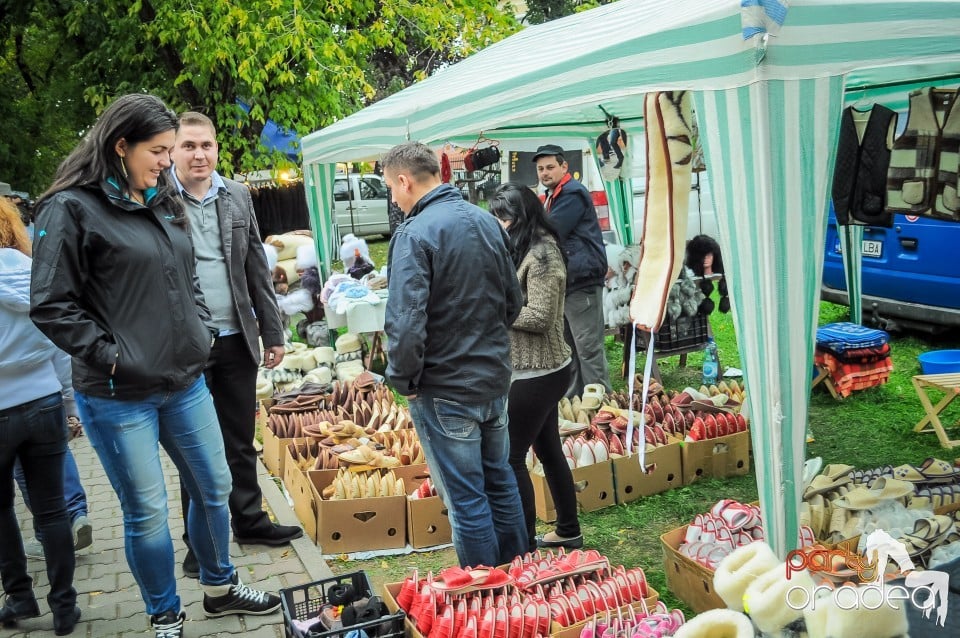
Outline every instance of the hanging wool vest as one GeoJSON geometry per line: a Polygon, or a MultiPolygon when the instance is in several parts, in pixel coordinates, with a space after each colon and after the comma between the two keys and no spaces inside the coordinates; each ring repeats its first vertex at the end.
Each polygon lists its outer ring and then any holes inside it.
{"type": "Polygon", "coordinates": [[[891,156],[887,184],[888,208],[893,212],[960,221],[960,199],[958,195],[958,173],[960,169],[960,110],[956,90],[936,90],[931,86],[910,93],[909,112],[906,130],[896,141],[891,156]],[[938,118],[938,113],[942,114],[942,120],[938,118]]]}
{"type": "Polygon", "coordinates": [[[893,215],[885,208],[887,174],[891,154],[887,142],[891,127],[895,128],[897,116],[895,112],[877,103],[871,110],[861,141],[858,136],[853,107],[845,109],[842,116],[832,189],[832,195],[837,221],[841,224],[862,224],[891,227],[893,215]]]}

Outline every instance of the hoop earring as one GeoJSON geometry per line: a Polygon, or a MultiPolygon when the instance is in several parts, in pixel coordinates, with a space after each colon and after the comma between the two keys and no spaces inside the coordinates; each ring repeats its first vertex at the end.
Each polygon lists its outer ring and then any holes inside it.
{"type": "Polygon", "coordinates": [[[126,178],[124,179],[128,178],[128,173],[125,165],[124,158],[123,156],[119,156],[120,161],[122,170],[123,177],[126,178]]]}

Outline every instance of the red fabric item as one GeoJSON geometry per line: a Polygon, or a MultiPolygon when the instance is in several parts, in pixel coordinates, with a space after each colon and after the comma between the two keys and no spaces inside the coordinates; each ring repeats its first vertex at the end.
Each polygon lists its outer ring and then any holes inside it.
{"type": "Polygon", "coordinates": [[[892,358],[888,356],[878,361],[867,363],[844,363],[828,352],[817,349],[815,355],[815,363],[827,369],[838,393],[843,397],[847,397],[854,391],[885,384],[889,379],[889,375],[893,368],[892,358]]]}
{"type": "Polygon", "coordinates": [[[441,180],[444,183],[450,183],[452,176],[452,171],[449,156],[445,152],[441,154],[440,160],[441,172],[440,170],[441,180]]]}

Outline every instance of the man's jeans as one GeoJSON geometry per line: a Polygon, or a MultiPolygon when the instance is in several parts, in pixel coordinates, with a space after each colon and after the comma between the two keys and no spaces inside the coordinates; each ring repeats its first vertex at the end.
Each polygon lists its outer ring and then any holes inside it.
{"type": "MultiPolygon", "coordinates": [[[[68,516],[71,523],[75,522],[80,516],[86,516],[88,512],[86,495],[80,480],[78,467],[69,447],[68,446],[64,457],[63,480],[63,488],[68,516]]],[[[14,477],[19,487],[28,510],[32,510],[23,470],[18,459],[14,467],[14,477]]],[[[37,538],[41,538],[38,533],[37,538]]]]}
{"type": "Polygon", "coordinates": [[[410,411],[436,487],[448,509],[454,546],[461,566],[494,565],[505,564],[528,549],[525,523],[515,477],[508,463],[509,439],[505,396],[481,405],[468,405],[422,393],[409,401],[410,411]]]}
{"type": "Polygon", "coordinates": [[[10,599],[17,601],[31,600],[34,596],[14,507],[14,460],[19,458],[25,472],[33,506],[34,526],[43,543],[48,581],[51,585],[47,598],[53,614],[65,614],[74,607],[77,595],[72,583],[75,567],[72,536],[63,498],[63,457],[68,434],[61,395],[57,393],[0,411],[0,540],[0,568],[4,591],[10,599]]]}
{"type": "Polygon", "coordinates": [[[565,339],[573,351],[574,371],[566,396],[570,397],[582,395],[586,384],[602,384],[607,392],[611,391],[605,348],[604,323],[602,301],[602,285],[574,291],[566,295],[564,308],[565,326],[565,339]]]}
{"type": "Polygon", "coordinates": [[[120,501],[124,519],[126,557],[150,615],[181,610],[174,572],[174,550],[168,523],[167,496],[158,443],[164,448],[178,469],[183,482],[192,497],[187,521],[188,533],[199,562],[201,583],[215,585],[230,584],[234,571],[229,554],[229,524],[228,499],[231,487],[231,478],[225,459],[223,441],[212,400],[201,376],[186,389],[170,393],[158,393],[142,400],[128,401],[76,393],[78,408],[88,436],[120,501]]]}

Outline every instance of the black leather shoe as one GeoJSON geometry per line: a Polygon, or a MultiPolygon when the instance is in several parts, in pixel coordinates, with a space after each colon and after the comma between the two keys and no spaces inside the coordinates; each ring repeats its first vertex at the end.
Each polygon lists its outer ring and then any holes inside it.
{"type": "Polygon", "coordinates": [[[269,526],[245,532],[237,532],[234,536],[236,542],[240,544],[259,544],[271,546],[281,546],[287,544],[293,540],[303,536],[303,530],[298,526],[291,526],[275,524],[270,524],[269,526]]]}
{"type": "Polygon", "coordinates": [[[76,624],[80,618],[81,614],[81,610],[76,605],[73,609],[63,614],[55,614],[53,620],[55,635],[60,636],[71,634],[74,630],[76,624]]]}
{"type": "Polygon", "coordinates": [[[31,598],[26,600],[17,600],[7,596],[4,606],[0,610],[0,624],[6,627],[14,626],[18,620],[40,616],[40,610],[37,602],[35,598],[31,598]]]}
{"type": "Polygon", "coordinates": [[[187,552],[182,565],[182,570],[185,577],[195,579],[199,579],[199,563],[191,547],[187,546],[187,552]]]}

